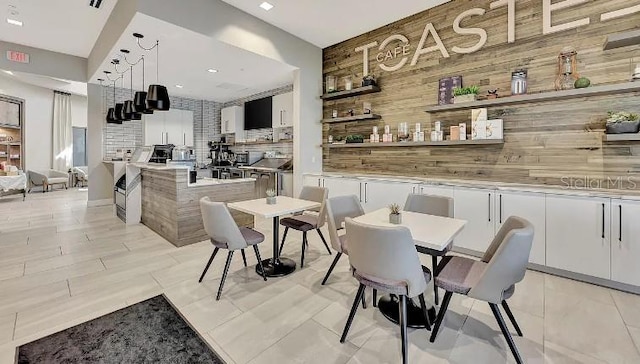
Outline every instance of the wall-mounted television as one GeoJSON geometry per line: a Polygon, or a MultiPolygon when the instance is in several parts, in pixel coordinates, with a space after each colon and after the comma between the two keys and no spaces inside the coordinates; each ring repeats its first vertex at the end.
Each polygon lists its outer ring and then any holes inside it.
{"type": "Polygon", "coordinates": [[[244,105],[245,127],[246,130],[267,128],[272,128],[272,97],[268,97],[246,102],[244,105]]]}

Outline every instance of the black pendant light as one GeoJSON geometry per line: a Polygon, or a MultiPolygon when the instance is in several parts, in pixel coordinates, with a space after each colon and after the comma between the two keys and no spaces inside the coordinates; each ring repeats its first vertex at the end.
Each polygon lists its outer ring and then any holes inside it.
{"type": "MultiPolygon", "coordinates": [[[[168,92],[166,87],[162,85],[158,84],[153,84],[149,86],[149,88],[146,96],[146,104],[147,108],[153,110],[166,111],[170,109],[170,101],[168,92]]],[[[154,47],[148,49],[141,46],[140,41],[144,36],[139,33],[134,33],[133,36],[137,39],[138,45],[142,48],[146,50],[151,50],[156,47],[156,66],[157,76],[156,83],[159,79],[159,41],[157,41],[154,47]]]]}
{"type": "MultiPolygon", "coordinates": [[[[140,120],[142,119],[141,114],[137,113],[134,106],[134,101],[130,100],[126,100],[124,105],[125,109],[125,115],[131,120],[140,120]]],[[[133,80],[133,67],[131,64],[130,69],[130,97],[134,96],[133,95],[133,90],[132,86],[133,80]]]]}
{"type": "MultiPolygon", "coordinates": [[[[125,113],[124,101],[121,103],[116,103],[116,116],[119,120],[124,121],[129,121],[131,120],[130,116],[125,113]]],[[[124,88],[124,76],[121,75],[121,90],[125,89],[124,88]]]]}
{"type": "MultiPolygon", "coordinates": [[[[122,122],[118,120],[116,116],[115,107],[108,108],[106,120],[108,124],[109,123],[122,124],[122,122]]],[[[116,81],[115,79],[113,82],[113,88],[114,102],[115,104],[116,96],[115,89],[116,83],[115,85],[116,81]]],[[[108,76],[111,72],[107,71],[103,72],[108,76]]]]}
{"type": "MultiPolygon", "coordinates": [[[[146,100],[147,98],[147,91],[139,91],[135,93],[134,101],[134,105],[136,112],[144,114],[153,114],[153,110],[147,108],[146,100]]],[[[144,56],[141,57],[143,73],[142,74],[142,89],[145,90],[145,63],[144,56]]]]}

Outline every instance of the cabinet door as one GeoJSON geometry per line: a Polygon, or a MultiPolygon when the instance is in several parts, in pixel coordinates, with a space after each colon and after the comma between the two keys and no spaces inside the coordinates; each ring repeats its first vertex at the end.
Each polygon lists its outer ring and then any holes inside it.
{"type": "Polygon", "coordinates": [[[233,108],[229,107],[230,108],[223,108],[221,112],[221,134],[226,134],[233,133],[234,123],[234,113],[233,108]]]}
{"type": "Polygon", "coordinates": [[[164,120],[159,113],[155,113],[157,114],[144,115],[145,121],[144,120],[145,130],[145,145],[149,146],[154,145],[158,145],[165,144],[165,139],[164,120]]]}
{"type": "Polygon", "coordinates": [[[182,114],[181,120],[184,145],[194,147],[194,123],[193,112],[188,110],[184,110],[182,114]]]}
{"type": "Polygon", "coordinates": [[[314,175],[307,175],[303,176],[303,185],[306,186],[318,187],[322,187],[322,177],[314,175]]]}
{"type": "Polygon", "coordinates": [[[172,109],[174,110],[165,111],[166,115],[165,124],[165,132],[167,136],[167,143],[177,145],[184,145],[184,137],[182,127],[181,110],[172,109]]]}
{"type": "Polygon", "coordinates": [[[635,201],[613,200],[611,210],[611,279],[622,283],[640,286],[640,224],[637,223],[640,219],[640,202],[635,201]]]}
{"type": "Polygon", "coordinates": [[[449,186],[424,185],[419,186],[419,191],[415,193],[445,197],[454,198],[454,188],[449,186]]]}
{"type": "Polygon", "coordinates": [[[495,190],[482,189],[454,188],[454,214],[456,218],[462,219],[467,221],[467,223],[461,232],[455,239],[454,246],[472,250],[481,253],[485,252],[494,237],[494,200],[495,190]]]}
{"type": "Polygon", "coordinates": [[[292,127],[293,125],[293,92],[277,95],[272,98],[273,102],[272,115],[272,120],[273,128],[292,127]]]}
{"type": "Polygon", "coordinates": [[[359,197],[360,202],[364,204],[361,188],[361,182],[358,180],[344,178],[334,177],[326,177],[322,179],[323,181],[323,187],[328,188],[329,197],[332,197],[348,195],[355,195],[359,197]]]}
{"type": "Polygon", "coordinates": [[[402,209],[406,201],[408,195],[414,191],[416,186],[410,183],[374,181],[362,181],[363,195],[364,204],[363,205],[365,212],[369,212],[384,208],[394,203],[399,205],[402,209]]]}
{"type": "Polygon", "coordinates": [[[511,192],[499,192],[496,196],[496,209],[495,213],[496,227],[495,232],[499,230],[506,219],[511,216],[516,216],[524,218],[534,225],[534,237],[529,262],[541,265],[546,265],[545,237],[546,235],[545,210],[545,195],[537,193],[511,192]]]}
{"type": "Polygon", "coordinates": [[[547,195],[546,200],[546,266],[606,279],[610,279],[610,200],[601,198],[560,196],[547,195]]]}

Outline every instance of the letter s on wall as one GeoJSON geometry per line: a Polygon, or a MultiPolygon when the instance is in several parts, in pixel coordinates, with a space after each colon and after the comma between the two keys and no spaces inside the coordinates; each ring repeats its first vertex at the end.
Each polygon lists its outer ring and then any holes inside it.
{"type": "Polygon", "coordinates": [[[481,8],[474,8],[463,12],[454,20],[453,25],[453,29],[455,33],[463,35],[476,35],[480,37],[479,41],[475,45],[471,47],[453,47],[452,50],[453,52],[461,54],[467,54],[475,52],[482,48],[486,43],[488,38],[486,30],[481,28],[463,28],[459,25],[463,19],[469,16],[476,15],[485,15],[485,10],[481,8]]]}

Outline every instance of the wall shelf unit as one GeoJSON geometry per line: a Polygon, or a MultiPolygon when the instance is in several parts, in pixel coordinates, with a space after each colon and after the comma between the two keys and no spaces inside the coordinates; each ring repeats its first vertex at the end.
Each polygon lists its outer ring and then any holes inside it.
{"type": "Polygon", "coordinates": [[[341,91],[325,94],[319,97],[324,100],[332,100],[345,98],[363,95],[365,94],[376,93],[381,91],[380,87],[376,86],[366,86],[362,87],[356,88],[346,91],[341,91]]]}
{"type": "Polygon", "coordinates": [[[372,148],[395,147],[409,147],[432,146],[454,146],[477,145],[491,145],[504,144],[504,139],[485,139],[483,140],[471,140],[449,141],[439,141],[417,142],[410,142],[364,143],[338,144],[324,144],[321,146],[328,148],[372,148]]]}
{"type": "Polygon", "coordinates": [[[234,146],[238,146],[259,145],[265,145],[278,144],[282,144],[293,143],[293,139],[285,139],[274,142],[272,141],[266,141],[246,142],[237,142],[234,144],[230,144],[228,145],[234,146]]]}
{"type": "Polygon", "coordinates": [[[603,137],[603,141],[606,142],[632,141],[640,141],[640,133],[626,133],[622,134],[604,134],[603,137]]]}
{"type": "Polygon", "coordinates": [[[356,121],[362,121],[377,120],[382,118],[380,115],[376,114],[364,114],[362,115],[350,116],[344,117],[325,119],[324,119],[320,122],[325,123],[338,123],[356,121]]]}
{"type": "Polygon", "coordinates": [[[640,82],[627,82],[623,83],[588,87],[587,88],[547,92],[498,98],[459,104],[440,105],[428,107],[425,111],[430,113],[465,110],[477,108],[485,108],[499,106],[504,106],[528,103],[548,101],[555,101],[592,96],[602,96],[636,92],[640,91],[640,82]]]}

